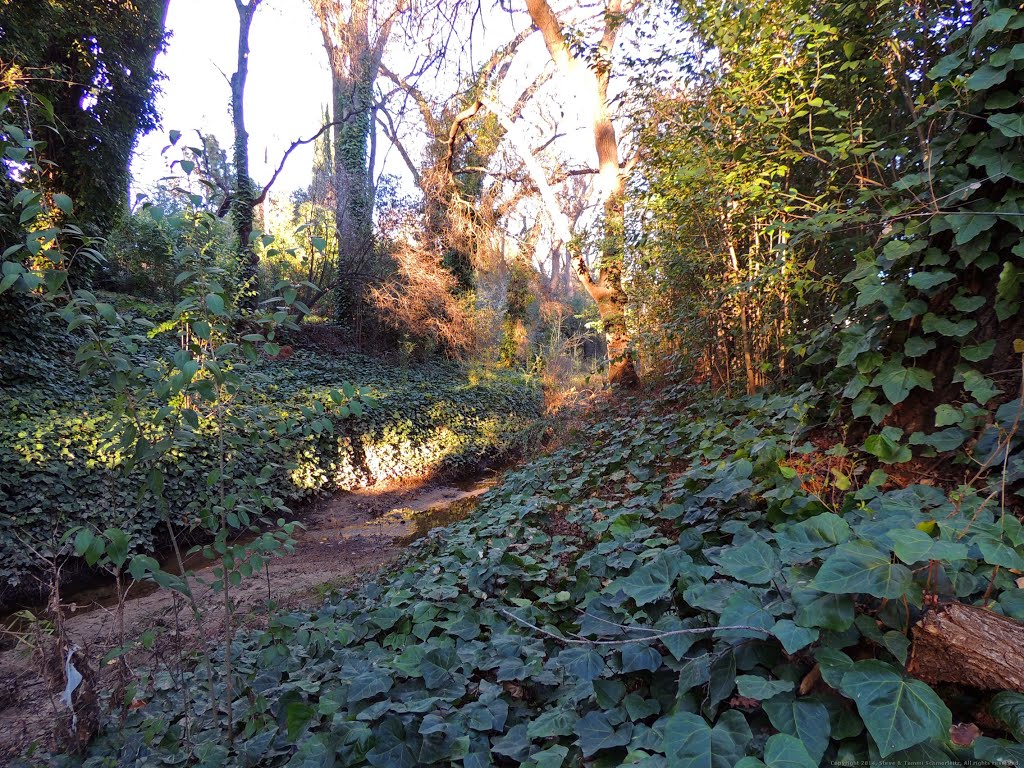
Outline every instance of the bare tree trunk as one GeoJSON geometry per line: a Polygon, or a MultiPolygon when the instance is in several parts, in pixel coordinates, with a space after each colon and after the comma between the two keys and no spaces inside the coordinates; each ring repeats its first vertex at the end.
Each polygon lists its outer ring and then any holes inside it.
{"type": "MultiPolygon", "coordinates": [[[[740,318],[741,346],[746,382],[746,394],[754,394],[757,389],[757,381],[754,360],[754,355],[749,325],[749,319],[747,301],[746,297],[741,293],[737,296],[740,318]]],[[[732,236],[731,225],[729,225],[728,245],[731,267],[735,278],[738,282],[742,277],[736,249],[732,236]]]]}
{"type": "Polygon", "coordinates": [[[1024,624],[981,607],[952,602],[926,614],[912,630],[913,648],[908,672],[932,685],[945,682],[981,689],[1024,691],[1024,624]]]}
{"type": "Polygon", "coordinates": [[[252,293],[245,302],[249,308],[254,308],[258,300],[258,276],[259,258],[250,241],[253,227],[253,212],[256,193],[249,174],[248,139],[244,116],[244,95],[248,71],[249,35],[253,18],[261,0],[234,0],[239,18],[238,46],[236,71],[231,78],[231,106],[234,134],[235,191],[232,204],[232,216],[238,241],[238,253],[242,268],[243,281],[252,293]]]}
{"type": "Polygon", "coordinates": [[[604,215],[602,247],[597,280],[593,277],[581,250],[576,248],[571,257],[575,273],[597,305],[605,330],[609,362],[609,382],[615,387],[632,387],[639,383],[635,367],[625,315],[627,297],[622,283],[623,261],[625,241],[624,230],[625,178],[621,170],[616,131],[611,118],[608,90],[610,71],[610,58],[623,12],[622,0],[609,0],[605,10],[605,25],[596,65],[592,67],[571,53],[560,23],[547,0],[526,0],[532,21],[542,34],[552,60],[591,103],[589,108],[604,198],[604,215]]]}

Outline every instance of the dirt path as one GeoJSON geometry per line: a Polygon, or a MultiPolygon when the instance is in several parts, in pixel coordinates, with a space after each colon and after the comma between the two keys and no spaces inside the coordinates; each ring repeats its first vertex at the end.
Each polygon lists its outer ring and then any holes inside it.
{"type": "MultiPolygon", "coordinates": [[[[320,604],[328,593],[352,579],[368,574],[394,559],[413,539],[466,515],[475,504],[473,500],[494,485],[495,475],[464,483],[446,484],[426,483],[404,487],[374,488],[339,494],[305,511],[301,518],[307,529],[298,534],[294,553],[273,560],[265,577],[250,579],[232,591],[239,623],[260,627],[267,617],[268,595],[274,608],[298,608],[320,604]]],[[[53,742],[53,724],[61,706],[31,659],[20,649],[0,651],[0,766],[34,744],[47,749],[53,742]]],[[[176,611],[173,594],[145,583],[130,586],[124,612],[125,636],[136,641],[147,629],[159,629],[164,644],[198,645],[202,635],[186,609],[176,611]]],[[[81,647],[95,663],[117,645],[116,596],[110,585],[72,595],[66,599],[65,627],[71,641],[81,647]]],[[[199,588],[195,593],[204,612],[203,631],[208,638],[223,626],[224,614],[220,596],[199,588]]],[[[187,564],[202,577],[210,578],[211,564],[200,561],[187,564]]]]}

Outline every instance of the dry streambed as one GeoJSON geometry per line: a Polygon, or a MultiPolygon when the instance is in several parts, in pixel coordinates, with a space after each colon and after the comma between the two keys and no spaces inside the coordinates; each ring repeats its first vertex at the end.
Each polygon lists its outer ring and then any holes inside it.
{"type": "MultiPolygon", "coordinates": [[[[393,560],[409,543],[433,529],[465,516],[474,507],[476,498],[495,484],[495,474],[454,484],[425,483],[395,487],[375,487],[337,495],[307,510],[302,517],[305,529],[298,534],[294,552],[273,560],[264,574],[250,579],[232,590],[237,623],[260,626],[273,608],[299,608],[321,602],[326,593],[393,560]]],[[[19,754],[35,742],[44,748],[50,746],[54,721],[60,709],[59,692],[52,691],[29,656],[19,648],[0,650],[0,763],[19,754]]],[[[189,613],[170,591],[139,583],[130,585],[124,607],[125,637],[130,641],[139,639],[146,630],[157,629],[156,655],[174,652],[179,646],[192,647],[224,626],[223,597],[201,588],[194,591],[204,612],[202,633],[189,613]]],[[[65,596],[65,629],[71,641],[85,650],[89,658],[97,660],[119,645],[116,594],[110,584],[65,596]]],[[[209,581],[212,564],[195,559],[187,567],[209,581]]]]}

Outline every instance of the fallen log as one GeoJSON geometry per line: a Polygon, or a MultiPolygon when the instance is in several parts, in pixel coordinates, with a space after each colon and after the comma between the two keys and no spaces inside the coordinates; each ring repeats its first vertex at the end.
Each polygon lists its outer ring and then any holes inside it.
{"type": "Polygon", "coordinates": [[[1024,692],[1024,623],[980,607],[952,602],[926,614],[912,629],[912,653],[907,672],[928,683],[955,683],[982,690],[1009,690],[1024,692]]]}

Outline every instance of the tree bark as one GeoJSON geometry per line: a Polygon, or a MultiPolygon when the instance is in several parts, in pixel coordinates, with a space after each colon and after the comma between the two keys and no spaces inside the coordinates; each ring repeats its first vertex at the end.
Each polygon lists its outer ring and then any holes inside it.
{"type": "Polygon", "coordinates": [[[542,34],[551,59],[569,79],[579,95],[588,100],[603,196],[604,223],[598,278],[594,279],[581,251],[571,254],[574,272],[596,304],[603,324],[608,348],[609,382],[613,387],[628,388],[637,385],[639,381],[630,347],[630,339],[625,317],[627,297],[622,280],[625,244],[624,224],[625,176],[620,168],[620,159],[616,130],[612,121],[608,93],[612,52],[623,13],[622,0],[609,0],[605,10],[605,24],[596,63],[590,66],[572,54],[559,21],[547,0],[525,0],[531,19],[542,34]]]}
{"type": "Polygon", "coordinates": [[[1009,690],[1024,692],[1024,623],[979,607],[953,602],[925,615],[912,630],[913,648],[908,671],[916,677],[928,683],[954,683],[973,688],[998,691],[1009,690]]]}
{"type": "MultiPolygon", "coordinates": [[[[378,15],[374,0],[353,0],[349,5],[337,0],[311,0],[311,5],[320,27],[332,74],[333,117],[336,124],[333,143],[335,215],[339,241],[338,266],[340,276],[354,270],[368,259],[372,245],[372,170],[368,155],[368,146],[373,123],[373,88],[380,71],[382,56],[394,21],[405,5],[400,0],[374,33],[370,27],[371,18],[378,15]]],[[[352,309],[351,285],[342,279],[336,293],[338,314],[344,315],[352,309]]]]}
{"type": "Polygon", "coordinates": [[[239,18],[239,27],[236,71],[231,78],[231,105],[234,133],[233,157],[235,166],[235,193],[232,203],[232,215],[238,240],[238,253],[242,268],[243,282],[249,292],[245,297],[244,304],[252,310],[258,303],[258,277],[259,257],[251,243],[256,193],[249,172],[249,137],[245,126],[244,111],[244,94],[248,73],[249,35],[253,19],[261,0],[234,0],[239,18]]]}

